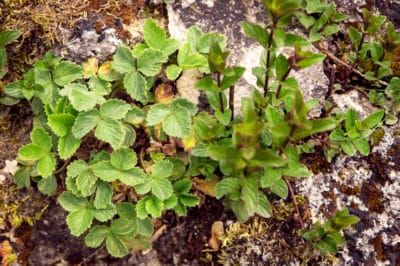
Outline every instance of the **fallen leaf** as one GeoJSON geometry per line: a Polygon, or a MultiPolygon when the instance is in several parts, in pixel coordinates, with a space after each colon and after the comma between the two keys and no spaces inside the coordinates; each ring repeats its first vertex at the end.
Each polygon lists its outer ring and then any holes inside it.
{"type": "Polygon", "coordinates": [[[210,196],[215,197],[215,187],[217,183],[219,180],[218,176],[214,176],[210,179],[201,179],[197,177],[192,178],[193,183],[195,188],[204,193],[210,196]]]}
{"type": "Polygon", "coordinates": [[[209,243],[209,246],[214,250],[219,250],[220,246],[220,239],[219,239],[224,233],[224,229],[223,222],[221,221],[216,221],[212,224],[211,231],[211,236],[208,243],[209,243]]]}
{"type": "Polygon", "coordinates": [[[167,104],[171,103],[171,102],[175,96],[174,90],[172,86],[168,84],[164,83],[162,83],[156,87],[154,95],[155,95],[155,102],[158,103],[163,103],[167,104]]]}

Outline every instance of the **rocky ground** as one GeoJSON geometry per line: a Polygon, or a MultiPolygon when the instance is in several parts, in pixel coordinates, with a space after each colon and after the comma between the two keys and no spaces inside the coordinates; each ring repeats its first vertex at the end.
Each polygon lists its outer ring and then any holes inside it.
{"type": "MultiPolygon", "coordinates": [[[[209,265],[213,263],[231,265],[278,265],[297,264],[302,261],[297,249],[306,243],[294,232],[299,226],[293,216],[294,210],[289,201],[276,203],[276,218],[264,220],[256,218],[243,225],[237,225],[231,212],[226,212],[220,202],[206,195],[204,205],[191,209],[187,217],[179,218],[167,212],[162,219],[154,222],[158,231],[151,250],[136,252],[119,261],[109,257],[103,247],[98,250],[86,248],[82,239],[71,236],[65,222],[66,213],[55,201],[56,197],[46,197],[39,194],[35,188],[17,191],[11,183],[12,163],[16,156],[18,148],[29,140],[29,133],[32,127],[32,113],[26,109],[26,102],[19,105],[4,109],[1,114],[0,153],[0,166],[3,170],[0,185],[3,194],[0,198],[0,242],[9,239],[19,257],[19,264],[44,265],[209,265]],[[226,229],[225,238],[227,245],[217,252],[211,250],[208,244],[211,234],[212,223],[222,221],[226,229]]],[[[314,258],[307,262],[312,265],[318,263],[345,265],[400,265],[400,124],[389,127],[382,127],[373,140],[374,146],[369,156],[338,156],[330,164],[326,160],[321,150],[301,158],[313,172],[315,176],[296,182],[295,191],[304,198],[300,208],[306,222],[329,219],[338,209],[346,207],[361,219],[357,225],[345,232],[346,242],[336,257],[314,258]]],[[[263,8],[258,0],[231,0],[227,1],[207,0],[176,0],[165,6],[154,1],[136,1],[134,6],[128,1],[116,1],[115,5],[106,5],[106,1],[84,1],[87,16],[83,19],[74,18],[77,22],[69,27],[66,23],[59,33],[65,40],[54,47],[55,52],[78,63],[94,55],[101,60],[107,59],[121,41],[131,44],[141,40],[140,30],[144,19],[151,15],[167,28],[172,36],[182,40],[187,27],[196,24],[204,31],[216,31],[226,34],[228,41],[228,48],[235,51],[230,63],[247,67],[247,71],[237,88],[236,103],[237,108],[241,98],[248,95],[255,81],[249,70],[257,64],[261,49],[242,34],[236,22],[247,20],[263,23],[267,20],[263,8]]],[[[306,98],[325,98],[331,82],[327,66],[333,62],[327,61],[294,74],[301,86],[306,98]]],[[[400,6],[396,1],[337,1],[339,11],[350,14],[350,19],[357,19],[357,12],[363,7],[374,5],[375,9],[388,16],[399,30],[400,6]]],[[[375,110],[365,95],[356,90],[346,90],[341,94],[331,96],[341,110],[352,107],[363,117],[375,110]]],[[[193,79],[198,78],[198,74],[187,72],[177,82],[178,94],[193,96],[193,79]]],[[[317,111],[313,116],[321,115],[317,111]]]]}

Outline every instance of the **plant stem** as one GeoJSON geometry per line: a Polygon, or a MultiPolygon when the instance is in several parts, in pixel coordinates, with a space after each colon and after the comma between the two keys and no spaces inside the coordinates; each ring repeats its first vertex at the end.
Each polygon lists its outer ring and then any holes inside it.
{"type": "Polygon", "coordinates": [[[234,117],[234,85],[232,85],[231,87],[230,85],[229,92],[229,108],[231,111],[231,121],[234,117]]]}
{"type": "MultiPolygon", "coordinates": [[[[348,69],[364,79],[368,81],[370,81],[365,75],[356,69],[354,69],[348,64],[337,57],[328,51],[324,48],[319,45],[317,45],[316,48],[320,51],[322,52],[329,58],[337,64],[347,67],[348,69]]],[[[386,87],[386,86],[390,85],[386,82],[378,79],[377,80],[373,80],[375,81],[381,85],[386,87]]]]}
{"type": "MultiPolygon", "coordinates": [[[[223,95],[222,96],[223,92],[221,89],[219,92],[219,100],[220,110],[223,115],[224,112],[223,95]]],[[[221,83],[221,73],[218,72],[217,75],[217,84],[220,89],[221,83]]]]}
{"type": "Polygon", "coordinates": [[[274,37],[275,23],[274,23],[271,28],[267,46],[266,63],[266,73],[264,84],[264,97],[266,97],[268,91],[269,81],[270,64],[271,56],[271,50],[273,38],[274,37]]]}
{"type": "Polygon", "coordinates": [[[302,220],[300,212],[298,206],[296,198],[292,187],[288,178],[288,177],[285,176],[283,177],[289,189],[294,206],[297,214],[297,220],[299,221],[301,228],[304,228],[304,224],[302,220]]]}
{"type": "MultiPolygon", "coordinates": [[[[290,73],[290,72],[292,68],[290,66],[280,81],[281,82],[285,81],[290,73]]],[[[276,94],[276,95],[277,100],[280,96],[280,93],[282,88],[282,84],[280,83],[277,89],[276,94]]]]}

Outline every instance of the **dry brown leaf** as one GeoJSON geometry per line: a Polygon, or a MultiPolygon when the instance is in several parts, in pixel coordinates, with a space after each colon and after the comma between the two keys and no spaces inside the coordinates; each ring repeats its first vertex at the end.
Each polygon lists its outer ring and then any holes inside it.
{"type": "Polygon", "coordinates": [[[220,246],[220,239],[219,239],[224,233],[224,229],[223,222],[221,221],[216,221],[212,224],[211,231],[211,236],[208,243],[209,243],[209,246],[214,250],[219,250],[220,246]]]}
{"type": "Polygon", "coordinates": [[[214,190],[216,185],[219,180],[218,176],[213,176],[210,180],[206,179],[201,179],[197,177],[192,178],[195,188],[206,194],[210,196],[215,197],[215,192],[214,190]]]}
{"type": "Polygon", "coordinates": [[[175,96],[173,88],[171,85],[165,83],[161,83],[163,84],[158,85],[155,90],[155,102],[158,103],[163,103],[168,104],[172,101],[175,96]]]}

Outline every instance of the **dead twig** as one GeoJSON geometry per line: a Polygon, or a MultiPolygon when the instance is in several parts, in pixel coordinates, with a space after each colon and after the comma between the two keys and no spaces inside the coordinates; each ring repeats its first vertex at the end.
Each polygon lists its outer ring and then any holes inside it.
{"type": "Polygon", "coordinates": [[[288,177],[285,176],[283,177],[289,189],[296,212],[296,217],[300,224],[301,228],[304,228],[304,224],[302,220],[302,217],[299,210],[296,198],[292,187],[288,178],[288,177]]]}
{"type": "MultiPolygon", "coordinates": [[[[318,45],[315,46],[319,51],[323,53],[330,59],[337,64],[340,65],[347,67],[348,69],[364,79],[370,81],[365,75],[342,60],[330,52],[325,49],[325,48],[318,44],[318,45]]],[[[386,82],[378,79],[377,80],[373,80],[375,81],[381,85],[386,87],[386,86],[390,85],[386,82]]]]}

